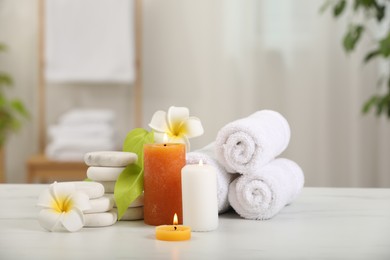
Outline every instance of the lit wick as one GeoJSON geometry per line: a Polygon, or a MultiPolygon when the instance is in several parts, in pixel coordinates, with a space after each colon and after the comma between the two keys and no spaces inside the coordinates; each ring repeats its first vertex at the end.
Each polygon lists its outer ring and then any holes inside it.
{"type": "Polygon", "coordinates": [[[164,146],[168,146],[167,145],[166,143],[168,142],[168,137],[166,133],[164,133],[163,140],[164,146]]]}
{"type": "Polygon", "coordinates": [[[175,232],[177,230],[177,226],[175,225],[178,225],[178,218],[176,213],[175,212],[173,220],[174,230],[175,232]]]}

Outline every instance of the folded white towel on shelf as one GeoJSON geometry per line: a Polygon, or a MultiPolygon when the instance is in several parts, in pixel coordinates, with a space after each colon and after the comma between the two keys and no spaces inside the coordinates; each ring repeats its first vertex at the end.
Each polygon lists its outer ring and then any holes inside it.
{"type": "Polygon", "coordinates": [[[134,55],[134,1],[130,0],[57,0],[53,1],[47,0],[45,7],[45,25],[46,31],[45,35],[46,73],[46,80],[53,82],[102,82],[129,83],[133,82],[135,77],[134,55]]]}
{"type": "Polygon", "coordinates": [[[110,138],[114,139],[116,136],[115,130],[112,125],[104,123],[90,123],[92,124],[72,125],[52,125],[48,127],[48,136],[51,140],[64,138],[69,139],[76,139],[89,137],[100,138],[110,138]]]}
{"type": "Polygon", "coordinates": [[[63,140],[61,139],[52,141],[46,146],[45,153],[47,157],[52,159],[64,161],[68,160],[77,161],[84,161],[84,155],[89,152],[105,150],[116,150],[118,147],[114,140],[86,138],[82,139],[63,140]]]}
{"type": "Polygon", "coordinates": [[[59,117],[58,121],[60,125],[79,125],[102,124],[107,123],[105,124],[111,125],[114,123],[116,116],[114,111],[109,109],[72,109],[59,117]]]}
{"type": "Polygon", "coordinates": [[[294,162],[290,160],[282,158],[278,158],[261,168],[250,174],[243,175],[233,181],[229,187],[229,201],[231,205],[238,214],[244,218],[249,219],[255,219],[260,220],[269,219],[276,215],[282,208],[293,201],[303,188],[304,180],[303,170],[294,162]]]}
{"type": "Polygon", "coordinates": [[[186,154],[186,158],[187,164],[198,164],[201,159],[204,164],[208,164],[215,167],[217,174],[217,184],[218,212],[222,213],[228,210],[230,206],[228,200],[228,189],[229,185],[235,176],[227,172],[221,164],[217,160],[215,154],[215,150],[214,143],[212,143],[207,146],[199,150],[194,151],[186,154]]]}
{"type": "Polygon", "coordinates": [[[279,155],[287,148],[290,138],[290,128],[288,122],[280,113],[269,110],[261,110],[245,118],[240,119],[227,124],[218,132],[215,143],[215,149],[217,157],[221,164],[225,167],[228,172],[246,174],[260,168],[279,155]]]}

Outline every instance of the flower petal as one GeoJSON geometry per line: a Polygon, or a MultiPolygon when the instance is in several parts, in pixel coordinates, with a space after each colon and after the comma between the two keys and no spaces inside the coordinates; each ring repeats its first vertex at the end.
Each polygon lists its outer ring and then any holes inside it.
{"type": "Polygon", "coordinates": [[[83,213],[82,212],[82,211],[77,208],[74,208],[74,209],[66,213],[64,213],[62,218],[61,222],[65,229],[71,232],[74,232],[79,230],[83,227],[85,222],[83,213]]]}
{"type": "Polygon", "coordinates": [[[60,222],[62,215],[53,210],[49,209],[43,209],[39,212],[38,219],[38,220],[41,226],[46,229],[50,231],[54,231],[60,227],[58,226],[62,223],[60,222]]]}
{"type": "Polygon", "coordinates": [[[164,143],[164,137],[165,133],[155,132],[154,133],[154,142],[158,144],[159,143],[164,143]]]}
{"type": "Polygon", "coordinates": [[[204,132],[203,126],[202,125],[200,119],[199,119],[195,117],[191,117],[183,123],[183,127],[185,130],[186,136],[189,138],[196,137],[202,135],[204,132]]]}
{"type": "Polygon", "coordinates": [[[160,132],[166,132],[169,128],[167,122],[167,116],[165,111],[160,111],[162,110],[155,112],[153,116],[149,125],[153,130],[160,132]]]}
{"type": "Polygon", "coordinates": [[[76,192],[71,195],[71,199],[73,200],[73,207],[77,208],[82,211],[86,210],[91,209],[91,206],[89,198],[84,192],[76,192]]]}
{"type": "Polygon", "coordinates": [[[184,143],[186,147],[186,152],[189,152],[190,150],[190,143],[188,139],[185,135],[181,136],[170,136],[168,142],[171,143],[184,143]]]}
{"type": "Polygon", "coordinates": [[[46,208],[51,208],[54,199],[51,192],[50,193],[50,189],[46,189],[40,193],[38,200],[37,205],[38,206],[46,208]]]}
{"type": "Polygon", "coordinates": [[[172,106],[168,109],[167,118],[170,131],[176,135],[178,135],[177,133],[183,122],[187,120],[189,117],[189,109],[185,107],[178,107],[172,106]]]}
{"type": "Polygon", "coordinates": [[[190,143],[187,137],[188,136],[183,136],[182,139],[183,139],[186,146],[186,153],[189,152],[190,152],[190,143]]]}
{"type": "Polygon", "coordinates": [[[59,182],[61,183],[56,182],[50,185],[50,186],[56,199],[66,197],[75,192],[76,192],[76,187],[74,183],[72,182],[59,182]]]}

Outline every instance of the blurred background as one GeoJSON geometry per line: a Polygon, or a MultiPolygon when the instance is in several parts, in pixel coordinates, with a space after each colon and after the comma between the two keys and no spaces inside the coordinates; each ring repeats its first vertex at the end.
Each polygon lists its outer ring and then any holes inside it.
{"type": "MultiPolygon", "coordinates": [[[[318,11],[325,1],[319,0],[260,0],[256,1],[224,0],[204,0],[200,1],[180,0],[142,0],[142,90],[141,111],[135,109],[134,72],[116,70],[112,79],[100,78],[92,80],[76,79],[65,80],[53,72],[46,71],[46,94],[44,103],[45,113],[46,141],[50,145],[49,129],[59,125],[65,114],[74,109],[102,109],[111,116],[107,122],[115,133],[115,146],[118,150],[128,131],[135,127],[135,113],[140,113],[142,127],[147,128],[154,111],[166,110],[171,106],[187,106],[190,110],[190,115],[200,117],[206,134],[191,140],[192,151],[201,148],[214,140],[219,129],[229,122],[249,115],[260,109],[273,109],[285,116],[290,123],[292,134],[289,148],[281,155],[295,161],[304,169],[307,186],[362,187],[390,187],[390,121],[384,116],[377,117],[374,113],[362,115],[362,104],[377,90],[376,83],[385,66],[379,61],[363,64],[364,54],[372,47],[372,39],[364,37],[352,54],[346,54],[342,47],[341,41],[347,27],[348,15],[336,20],[329,11],[322,14],[318,11]]],[[[6,89],[7,96],[16,97],[23,102],[30,115],[17,133],[9,135],[3,147],[5,180],[10,183],[22,183],[27,181],[26,161],[39,151],[39,77],[40,69],[39,38],[41,34],[39,0],[0,0],[0,42],[7,46],[7,50],[0,54],[0,71],[6,71],[13,79],[13,87],[6,89]]],[[[131,13],[129,18],[116,19],[118,31],[108,29],[113,35],[103,35],[104,25],[96,24],[94,30],[101,39],[83,45],[98,52],[80,58],[102,65],[133,60],[136,52],[131,13]],[[112,47],[116,52],[102,53],[98,47],[118,43],[123,35],[124,44],[112,47]],[[121,33],[120,29],[129,30],[129,35],[121,33]],[[95,60],[99,55],[105,62],[95,60]]],[[[77,15],[81,20],[58,21],[64,13],[45,15],[46,26],[45,37],[57,34],[62,44],[68,40],[65,29],[56,27],[72,22],[81,26],[87,21],[94,21],[90,11],[95,5],[90,3],[90,8],[83,7],[77,15]]],[[[56,55],[56,40],[46,38],[46,63],[56,55]]],[[[105,13],[98,19],[105,24],[120,16],[114,9],[105,13]]],[[[62,59],[69,57],[66,52],[61,52],[62,59]]],[[[126,0],[112,5],[128,4],[126,0]]]]}

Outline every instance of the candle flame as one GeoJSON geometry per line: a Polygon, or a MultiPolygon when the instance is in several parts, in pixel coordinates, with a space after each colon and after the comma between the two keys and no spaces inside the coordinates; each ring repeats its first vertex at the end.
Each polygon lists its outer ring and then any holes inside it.
{"type": "Polygon", "coordinates": [[[178,224],[178,218],[176,213],[175,212],[173,219],[173,224],[176,225],[178,224]]]}
{"type": "Polygon", "coordinates": [[[163,137],[163,141],[164,145],[166,143],[168,143],[168,137],[166,133],[164,133],[163,137]]]}
{"type": "Polygon", "coordinates": [[[204,160],[200,159],[199,164],[199,166],[203,166],[203,161],[204,160]]]}

